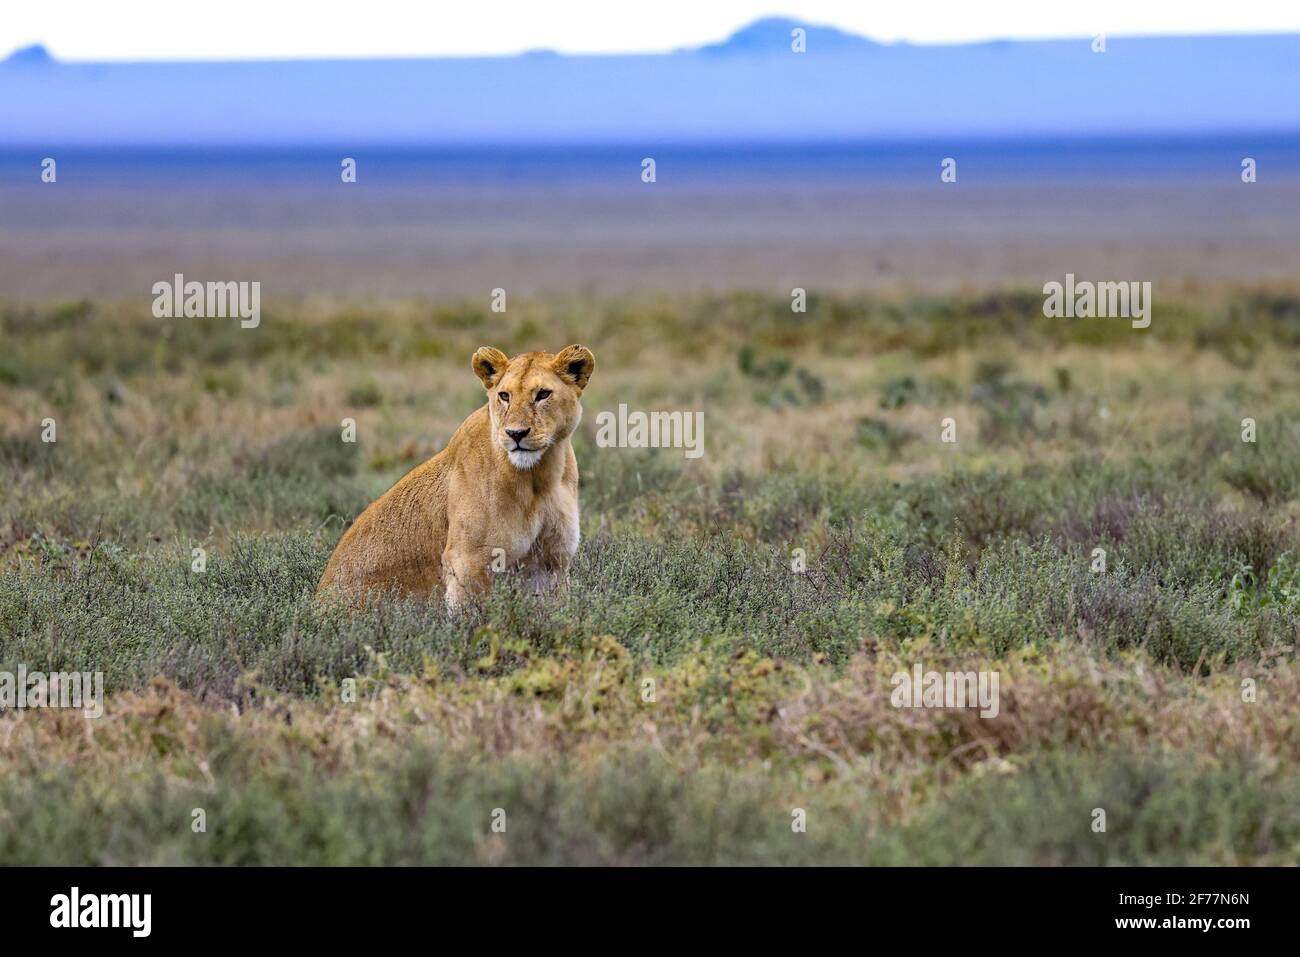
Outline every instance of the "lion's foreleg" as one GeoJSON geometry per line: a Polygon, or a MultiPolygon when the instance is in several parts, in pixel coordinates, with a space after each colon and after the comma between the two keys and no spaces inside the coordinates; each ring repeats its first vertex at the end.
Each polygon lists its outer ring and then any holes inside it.
{"type": "Polygon", "coordinates": [[[490,585],[489,564],[479,550],[449,542],[443,553],[442,562],[445,597],[448,608],[453,610],[463,606],[465,602],[486,592],[490,585]]]}

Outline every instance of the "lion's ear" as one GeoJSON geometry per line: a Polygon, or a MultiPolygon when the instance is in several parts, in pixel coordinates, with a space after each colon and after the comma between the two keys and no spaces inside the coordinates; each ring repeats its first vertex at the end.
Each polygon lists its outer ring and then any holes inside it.
{"type": "Polygon", "coordinates": [[[560,376],[576,385],[580,389],[584,389],[594,369],[595,363],[593,353],[584,346],[575,344],[567,347],[555,356],[552,365],[553,370],[560,376]]]}
{"type": "Polygon", "coordinates": [[[485,388],[490,389],[499,381],[509,363],[508,357],[499,350],[492,347],[482,346],[473,354],[471,366],[474,372],[482,382],[485,388]]]}

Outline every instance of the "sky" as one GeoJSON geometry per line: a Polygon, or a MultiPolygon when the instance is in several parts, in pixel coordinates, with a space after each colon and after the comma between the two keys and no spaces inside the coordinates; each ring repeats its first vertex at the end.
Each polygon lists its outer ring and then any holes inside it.
{"type": "Polygon", "coordinates": [[[903,3],[862,0],[595,0],[321,0],[278,4],[271,0],[61,0],[0,0],[0,57],[17,48],[41,42],[59,59],[77,61],[261,59],[335,57],[470,56],[547,49],[570,53],[658,52],[722,40],[737,28],[764,16],[785,16],[802,22],[835,26],[882,42],[945,43],[1010,38],[1234,33],[1300,33],[1300,1],[1278,0],[1263,3],[1184,0],[913,0],[903,3]]]}

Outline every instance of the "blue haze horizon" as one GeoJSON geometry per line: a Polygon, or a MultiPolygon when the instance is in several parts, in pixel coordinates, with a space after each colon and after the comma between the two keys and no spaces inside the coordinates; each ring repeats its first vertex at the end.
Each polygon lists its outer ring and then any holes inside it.
{"type": "Polygon", "coordinates": [[[340,143],[472,148],[484,144],[642,144],[640,150],[673,144],[927,142],[1089,137],[1153,137],[1300,134],[1300,34],[1113,38],[1097,53],[1089,40],[1002,41],[948,46],[884,45],[830,28],[807,26],[807,53],[792,53],[790,35],[798,21],[776,18],[753,23],[722,43],[654,55],[535,55],[387,60],[63,63],[33,49],[0,62],[0,142],[10,146],[56,144],[86,148],[185,145],[223,149],[236,145],[296,148],[340,143]]]}

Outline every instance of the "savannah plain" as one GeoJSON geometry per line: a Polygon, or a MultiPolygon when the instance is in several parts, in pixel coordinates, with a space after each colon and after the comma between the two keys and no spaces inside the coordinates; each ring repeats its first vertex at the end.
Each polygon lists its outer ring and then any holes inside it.
{"type": "Polygon", "coordinates": [[[1073,185],[1030,203],[975,189],[950,202],[903,193],[714,196],[712,208],[670,191],[636,214],[547,198],[458,208],[390,194],[276,208],[272,190],[241,219],[228,191],[207,193],[216,224],[196,212],[70,188],[43,221],[31,188],[8,188],[0,289],[0,670],[103,670],[109,699],[102,719],[50,708],[0,714],[0,864],[391,864],[442,863],[1294,864],[1300,861],[1300,329],[1299,227],[1277,191],[1073,185]],[[482,605],[452,617],[437,603],[391,603],[354,612],[316,604],[311,591],[348,520],[445,441],[484,398],[468,359],[480,344],[512,353],[584,342],[598,358],[578,436],[583,540],[566,593],[534,598],[503,578],[482,605]],[[1065,276],[1153,281],[1153,324],[1043,318],[1041,285],[1065,276]],[[152,318],[149,285],[178,271],[190,278],[263,280],[263,321],[152,318]],[[705,453],[597,447],[595,416],[618,408],[702,411],[705,453]],[[999,672],[1000,712],[891,707],[891,676],[920,662],[926,670],[999,672]],[[791,311],[791,287],[808,289],[807,312],[791,311]],[[508,289],[506,312],[489,309],[492,287],[508,289]],[[40,441],[44,418],[57,420],[57,442],[40,441]]]}

